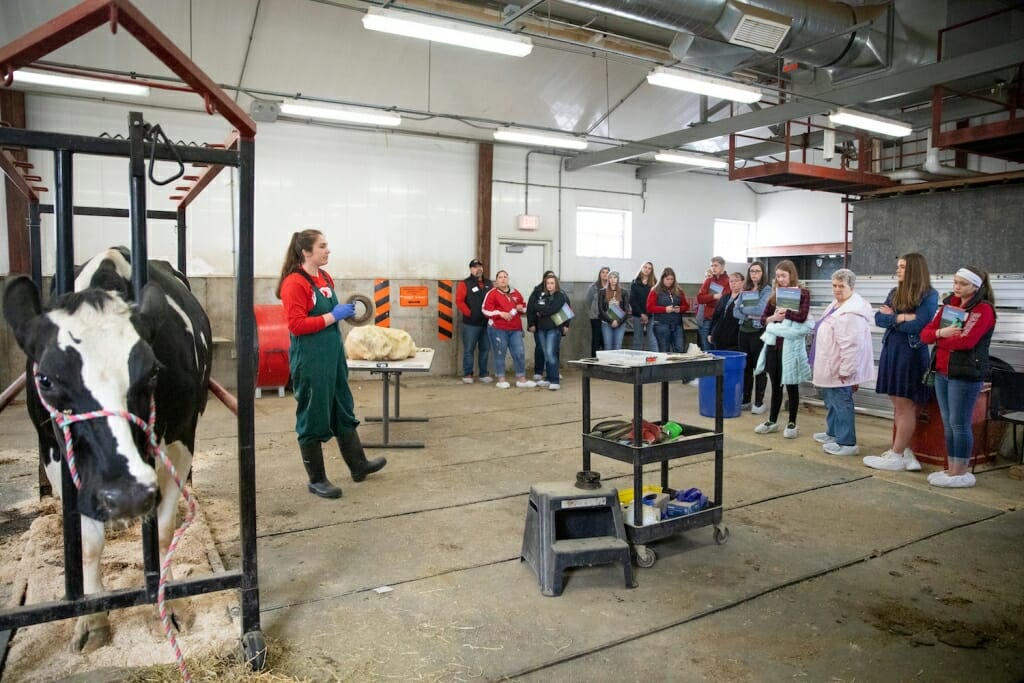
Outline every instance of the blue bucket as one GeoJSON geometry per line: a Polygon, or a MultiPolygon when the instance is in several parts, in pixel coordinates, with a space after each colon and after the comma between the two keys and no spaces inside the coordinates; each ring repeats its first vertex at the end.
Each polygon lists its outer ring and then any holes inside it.
{"type": "MultiPolygon", "coordinates": [[[[709,354],[724,359],[722,408],[724,418],[734,418],[739,416],[741,411],[743,384],[743,375],[747,357],[744,352],[721,350],[710,350],[709,354]]],[[[716,409],[716,377],[712,376],[699,377],[699,414],[705,417],[715,417],[716,409]]]]}

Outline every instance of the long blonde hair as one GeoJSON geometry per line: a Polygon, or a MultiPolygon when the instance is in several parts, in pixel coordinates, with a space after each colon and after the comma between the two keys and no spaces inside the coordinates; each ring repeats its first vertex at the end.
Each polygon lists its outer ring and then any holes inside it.
{"type": "Polygon", "coordinates": [[[281,299],[281,287],[284,279],[304,263],[305,257],[303,251],[312,251],[318,239],[324,234],[320,231],[313,229],[307,229],[293,234],[285,254],[278,283],[275,292],[276,298],[281,299]]]}
{"type": "Polygon", "coordinates": [[[908,312],[916,309],[926,295],[932,288],[929,269],[925,257],[919,253],[909,253],[899,257],[905,261],[905,267],[903,281],[897,284],[896,291],[891,304],[892,308],[897,311],[908,312]]]}
{"type": "MultiPolygon", "coordinates": [[[[791,287],[800,288],[799,275],[795,265],[790,259],[785,259],[775,266],[775,270],[783,270],[789,274],[789,283],[786,287],[791,287]]],[[[769,305],[776,306],[776,293],[777,285],[773,276],[772,281],[773,290],[769,300],[769,305]]]]}

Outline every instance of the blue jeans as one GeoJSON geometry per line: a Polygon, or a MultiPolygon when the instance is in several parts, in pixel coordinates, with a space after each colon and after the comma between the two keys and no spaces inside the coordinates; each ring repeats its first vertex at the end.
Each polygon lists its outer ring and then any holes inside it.
{"type": "Polygon", "coordinates": [[[602,320],[601,328],[604,350],[620,350],[622,346],[625,330],[624,323],[620,322],[617,327],[612,327],[610,323],[602,320]]]}
{"type": "Polygon", "coordinates": [[[534,350],[534,374],[544,375],[546,366],[545,359],[545,354],[541,338],[541,330],[536,329],[533,333],[535,345],[534,350]]]}
{"type": "Polygon", "coordinates": [[[499,378],[505,376],[506,362],[506,351],[511,354],[515,374],[517,378],[525,376],[525,355],[524,336],[522,330],[511,331],[501,330],[489,325],[488,329],[490,341],[495,354],[495,373],[499,378]]]}
{"type": "Polygon", "coordinates": [[[487,327],[470,325],[463,323],[461,332],[463,347],[463,376],[473,377],[474,363],[474,349],[479,348],[479,376],[483,377],[489,374],[488,364],[490,347],[488,340],[487,327]]]}
{"type": "Polygon", "coordinates": [[[555,328],[550,330],[537,330],[536,334],[539,338],[544,351],[546,374],[544,379],[552,384],[559,384],[559,364],[560,344],[562,336],[560,328],[555,328]]]}
{"type": "Polygon", "coordinates": [[[826,424],[826,433],[834,437],[840,446],[852,446],[856,444],[855,416],[852,387],[822,387],[822,396],[827,409],[826,424]]]}
{"type": "Polygon", "coordinates": [[[974,406],[982,387],[982,382],[951,379],[940,373],[936,373],[934,388],[943,423],[947,458],[964,467],[969,463],[973,449],[973,439],[972,418],[974,406]]]}
{"type": "Polygon", "coordinates": [[[698,325],[698,333],[699,345],[702,350],[709,350],[715,347],[708,340],[711,330],[711,318],[703,318],[698,325]]]}
{"type": "Polygon", "coordinates": [[[658,343],[654,334],[653,323],[648,321],[645,331],[643,322],[639,316],[633,316],[633,327],[632,348],[635,350],[645,350],[653,352],[658,352],[658,343]]]}
{"type": "Polygon", "coordinates": [[[683,329],[681,324],[675,323],[669,323],[653,322],[655,336],[657,340],[659,351],[671,353],[673,352],[680,353],[684,352],[683,345],[683,329]]]}

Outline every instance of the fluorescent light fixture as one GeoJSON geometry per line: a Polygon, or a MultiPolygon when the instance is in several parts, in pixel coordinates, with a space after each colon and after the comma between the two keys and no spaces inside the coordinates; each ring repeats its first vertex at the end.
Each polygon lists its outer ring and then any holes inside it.
{"type": "Polygon", "coordinates": [[[14,84],[23,83],[59,88],[72,89],[113,94],[144,97],[149,95],[151,89],[146,86],[121,82],[77,77],[36,71],[16,70],[14,74],[14,84]]]}
{"type": "Polygon", "coordinates": [[[340,109],[293,103],[281,103],[280,108],[280,114],[296,117],[326,120],[333,121],[366,125],[389,126],[399,126],[402,120],[400,116],[394,113],[340,109]]]}
{"type": "Polygon", "coordinates": [[[502,31],[469,25],[449,20],[419,15],[412,13],[380,8],[369,8],[362,20],[364,28],[394,34],[518,57],[524,57],[532,52],[532,42],[529,38],[502,31]]]}
{"type": "Polygon", "coordinates": [[[551,147],[578,150],[585,150],[588,146],[587,140],[575,137],[561,136],[521,129],[503,128],[493,131],[494,140],[544,147],[551,147]]]}
{"type": "Polygon", "coordinates": [[[722,79],[664,67],[657,67],[647,75],[647,80],[650,84],[746,103],[753,103],[759,101],[763,94],[759,88],[736,83],[722,79]]]}
{"type": "Polygon", "coordinates": [[[903,137],[912,133],[912,127],[904,122],[896,120],[849,110],[840,109],[830,113],[830,118],[833,124],[853,127],[895,137],[903,137]]]}
{"type": "Polygon", "coordinates": [[[688,165],[723,170],[729,166],[727,162],[713,157],[670,151],[655,153],[655,161],[688,165]]]}

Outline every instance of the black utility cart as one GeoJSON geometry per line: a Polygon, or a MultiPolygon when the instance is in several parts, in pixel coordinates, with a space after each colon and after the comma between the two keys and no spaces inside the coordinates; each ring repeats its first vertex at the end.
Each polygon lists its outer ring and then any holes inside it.
{"type": "Polygon", "coordinates": [[[637,565],[644,568],[652,567],[658,557],[648,543],[686,530],[710,525],[714,525],[714,540],[720,545],[728,539],[728,529],[722,524],[723,466],[723,359],[705,357],[700,359],[682,360],[636,365],[587,359],[572,362],[582,373],[583,470],[591,471],[591,452],[631,464],[633,468],[633,515],[625,527],[627,538],[632,547],[637,565]],[[716,415],[713,431],[675,421],[683,425],[683,433],[679,438],[661,443],[649,444],[608,440],[592,433],[591,414],[591,379],[625,383],[633,385],[633,434],[640,434],[643,420],[643,386],[649,384],[661,384],[661,412],[659,425],[669,421],[669,383],[715,376],[716,390],[716,415]],[[673,459],[711,452],[715,452],[714,465],[714,493],[703,510],[692,514],[663,520],[644,526],[642,514],[643,466],[652,463],[661,462],[660,484],[663,491],[672,495],[676,492],[668,486],[668,462],[673,459]]]}

